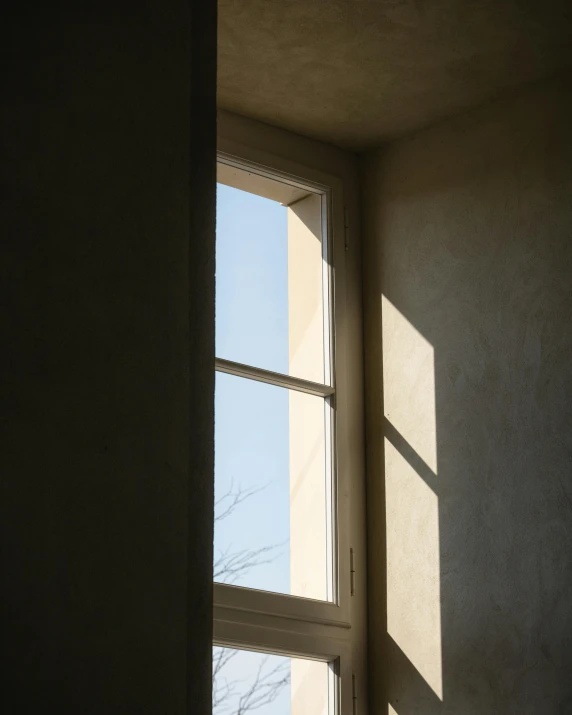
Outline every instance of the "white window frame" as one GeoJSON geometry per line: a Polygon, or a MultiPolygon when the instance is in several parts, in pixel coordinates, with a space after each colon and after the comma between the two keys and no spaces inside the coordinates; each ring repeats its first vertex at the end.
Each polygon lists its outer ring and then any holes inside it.
{"type": "Polygon", "coordinates": [[[331,354],[335,360],[335,369],[331,375],[325,370],[325,386],[220,359],[216,360],[216,370],[317,394],[334,401],[333,416],[332,473],[336,483],[332,550],[337,557],[334,562],[332,603],[218,583],[213,584],[213,641],[215,645],[317,659],[334,663],[336,697],[339,715],[355,714],[358,699],[360,713],[366,713],[365,493],[363,423],[360,255],[356,225],[352,219],[357,215],[357,182],[353,157],[340,150],[225,112],[218,112],[218,161],[322,194],[327,241],[329,280],[325,282],[331,292],[324,299],[324,314],[328,304],[334,316],[328,326],[331,354]]]}

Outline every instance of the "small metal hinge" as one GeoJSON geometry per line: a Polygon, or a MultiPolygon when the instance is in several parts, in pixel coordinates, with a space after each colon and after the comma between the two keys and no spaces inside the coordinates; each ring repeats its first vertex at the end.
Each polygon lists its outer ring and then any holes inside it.
{"type": "Polygon", "coordinates": [[[353,596],[355,593],[355,573],[354,556],[354,552],[353,548],[350,548],[350,594],[353,596]]]}
{"type": "Polygon", "coordinates": [[[355,674],[352,674],[352,711],[353,715],[357,715],[358,711],[357,704],[357,693],[356,678],[355,674]]]}

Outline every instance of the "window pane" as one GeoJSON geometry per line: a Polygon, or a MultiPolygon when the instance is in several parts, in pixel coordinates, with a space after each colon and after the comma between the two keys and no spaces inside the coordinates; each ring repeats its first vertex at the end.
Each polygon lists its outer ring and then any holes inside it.
{"type": "Polygon", "coordinates": [[[216,353],[218,357],[322,383],[328,376],[324,368],[324,322],[323,299],[322,222],[322,196],[269,179],[261,179],[242,170],[233,169],[230,177],[226,166],[217,186],[216,297],[216,353]],[[291,200],[296,202],[289,206],[283,205],[291,200]],[[249,190],[243,190],[237,186],[246,186],[249,190]]]}
{"type": "Polygon", "coordinates": [[[321,600],[332,600],[330,471],[327,459],[329,404],[321,398],[217,372],[215,402],[215,581],[321,600]]]}
{"type": "Polygon", "coordinates": [[[214,646],[213,651],[213,715],[247,713],[256,710],[258,715],[335,715],[333,685],[333,668],[326,662],[214,646]]]}

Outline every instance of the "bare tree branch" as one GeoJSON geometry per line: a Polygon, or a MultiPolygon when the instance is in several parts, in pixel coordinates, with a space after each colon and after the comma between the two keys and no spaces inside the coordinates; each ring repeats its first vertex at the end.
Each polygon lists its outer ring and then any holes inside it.
{"type": "Polygon", "coordinates": [[[213,577],[215,581],[223,583],[234,583],[239,576],[244,575],[251,569],[258,566],[272,562],[281,554],[276,551],[283,543],[264,547],[254,550],[242,550],[229,553],[229,549],[219,552],[214,561],[213,568],[213,577]]]}
{"type": "Polygon", "coordinates": [[[281,663],[267,673],[263,672],[268,660],[268,656],[262,660],[255,677],[247,691],[239,698],[236,715],[244,715],[265,705],[272,703],[278,696],[282,690],[290,681],[289,663],[281,663]]]}
{"type": "Polygon", "coordinates": [[[219,647],[213,649],[213,678],[216,678],[224,668],[236,655],[237,651],[227,648],[219,647]]]}
{"type": "Polygon", "coordinates": [[[221,672],[227,663],[238,653],[234,649],[216,648],[213,652],[213,713],[220,715],[225,712],[231,712],[235,715],[244,715],[274,702],[290,681],[289,662],[283,662],[271,669],[266,668],[270,656],[263,657],[253,679],[245,687],[245,680],[239,680],[229,681],[221,676],[221,672]]]}
{"type": "Polygon", "coordinates": [[[212,695],[212,705],[213,713],[221,713],[229,709],[231,704],[229,701],[235,694],[237,681],[229,681],[224,675],[224,670],[228,663],[237,655],[237,651],[231,649],[219,647],[220,648],[213,648],[212,695]]]}
{"type": "MultiPolygon", "coordinates": [[[[231,680],[226,676],[227,666],[239,652],[231,648],[215,647],[213,651],[212,676],[212,687],[213,715],[244,715],[274,701],[290,681],[289,662],[284,662],[272,669],[265,669],[269,656],[263,658],[253,679],[248,683],[244,680],[231,680]]],[[[274,561],[281,553],[277,550],[284,544],[277,544],[256,549],[232,551],[230,547],[215,556],[213,567],[214,581],[231,584],[255,567],[274,561]]],[[[215,503],[215,524],[231,516],[242,503],[267,487],[244,489],[239,485],[236,489],[233,480],[228,490],[215,503]]]]}
{"type": "Polygon", "coordinates": [[[231,480],[231,484],[227,492],[215,501],[215,514],[214,519],[215,523],[221,521],[230,516],[241,503],[256,494],[265,489],[268,485],[263,485],[259,487],[243,490],[240,485],[235,491],[234,486],[234,480],[231,480]]]}

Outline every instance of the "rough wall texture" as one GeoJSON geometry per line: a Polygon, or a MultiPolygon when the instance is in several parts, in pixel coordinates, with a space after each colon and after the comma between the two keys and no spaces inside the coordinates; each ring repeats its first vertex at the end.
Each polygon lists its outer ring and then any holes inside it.
{"type": "Polygon", "coordinates": [[[424,715],[506,713],[560,715],[572,713],[572,331],[570,325],[572,313],[572,87],[568,78],[540,84],[519,96],[443,123],[365,157],[363,168],[366,292],[366,353],[371,684],[372,714],[424,715]]]}
{"type": "Polygon", "coordinates": [[[572,66],[572,12],[569,0],[323,0],[314,3],[306,0],[219,0],[219,70],[218,95],[219,107],[353,150],[373,149],[385,142],[482,103],[524,83],[538,80],[565,66],[572,66]]]}
{"type": "Polygon", "coordinates": [[[212,560],[213,246],[215,114],[214,97],[215,17],[200,17],[186,0],[162,2],[22,5],[20,17],[4,18],[8,64],[2,98],[4,154],[3,189],[2,328],[2,491],[3,711],[7,713],[210,713],[210,597],[212,560]],[[201,40],[201,73],[194,72],[191,16],[201,40]]]}

